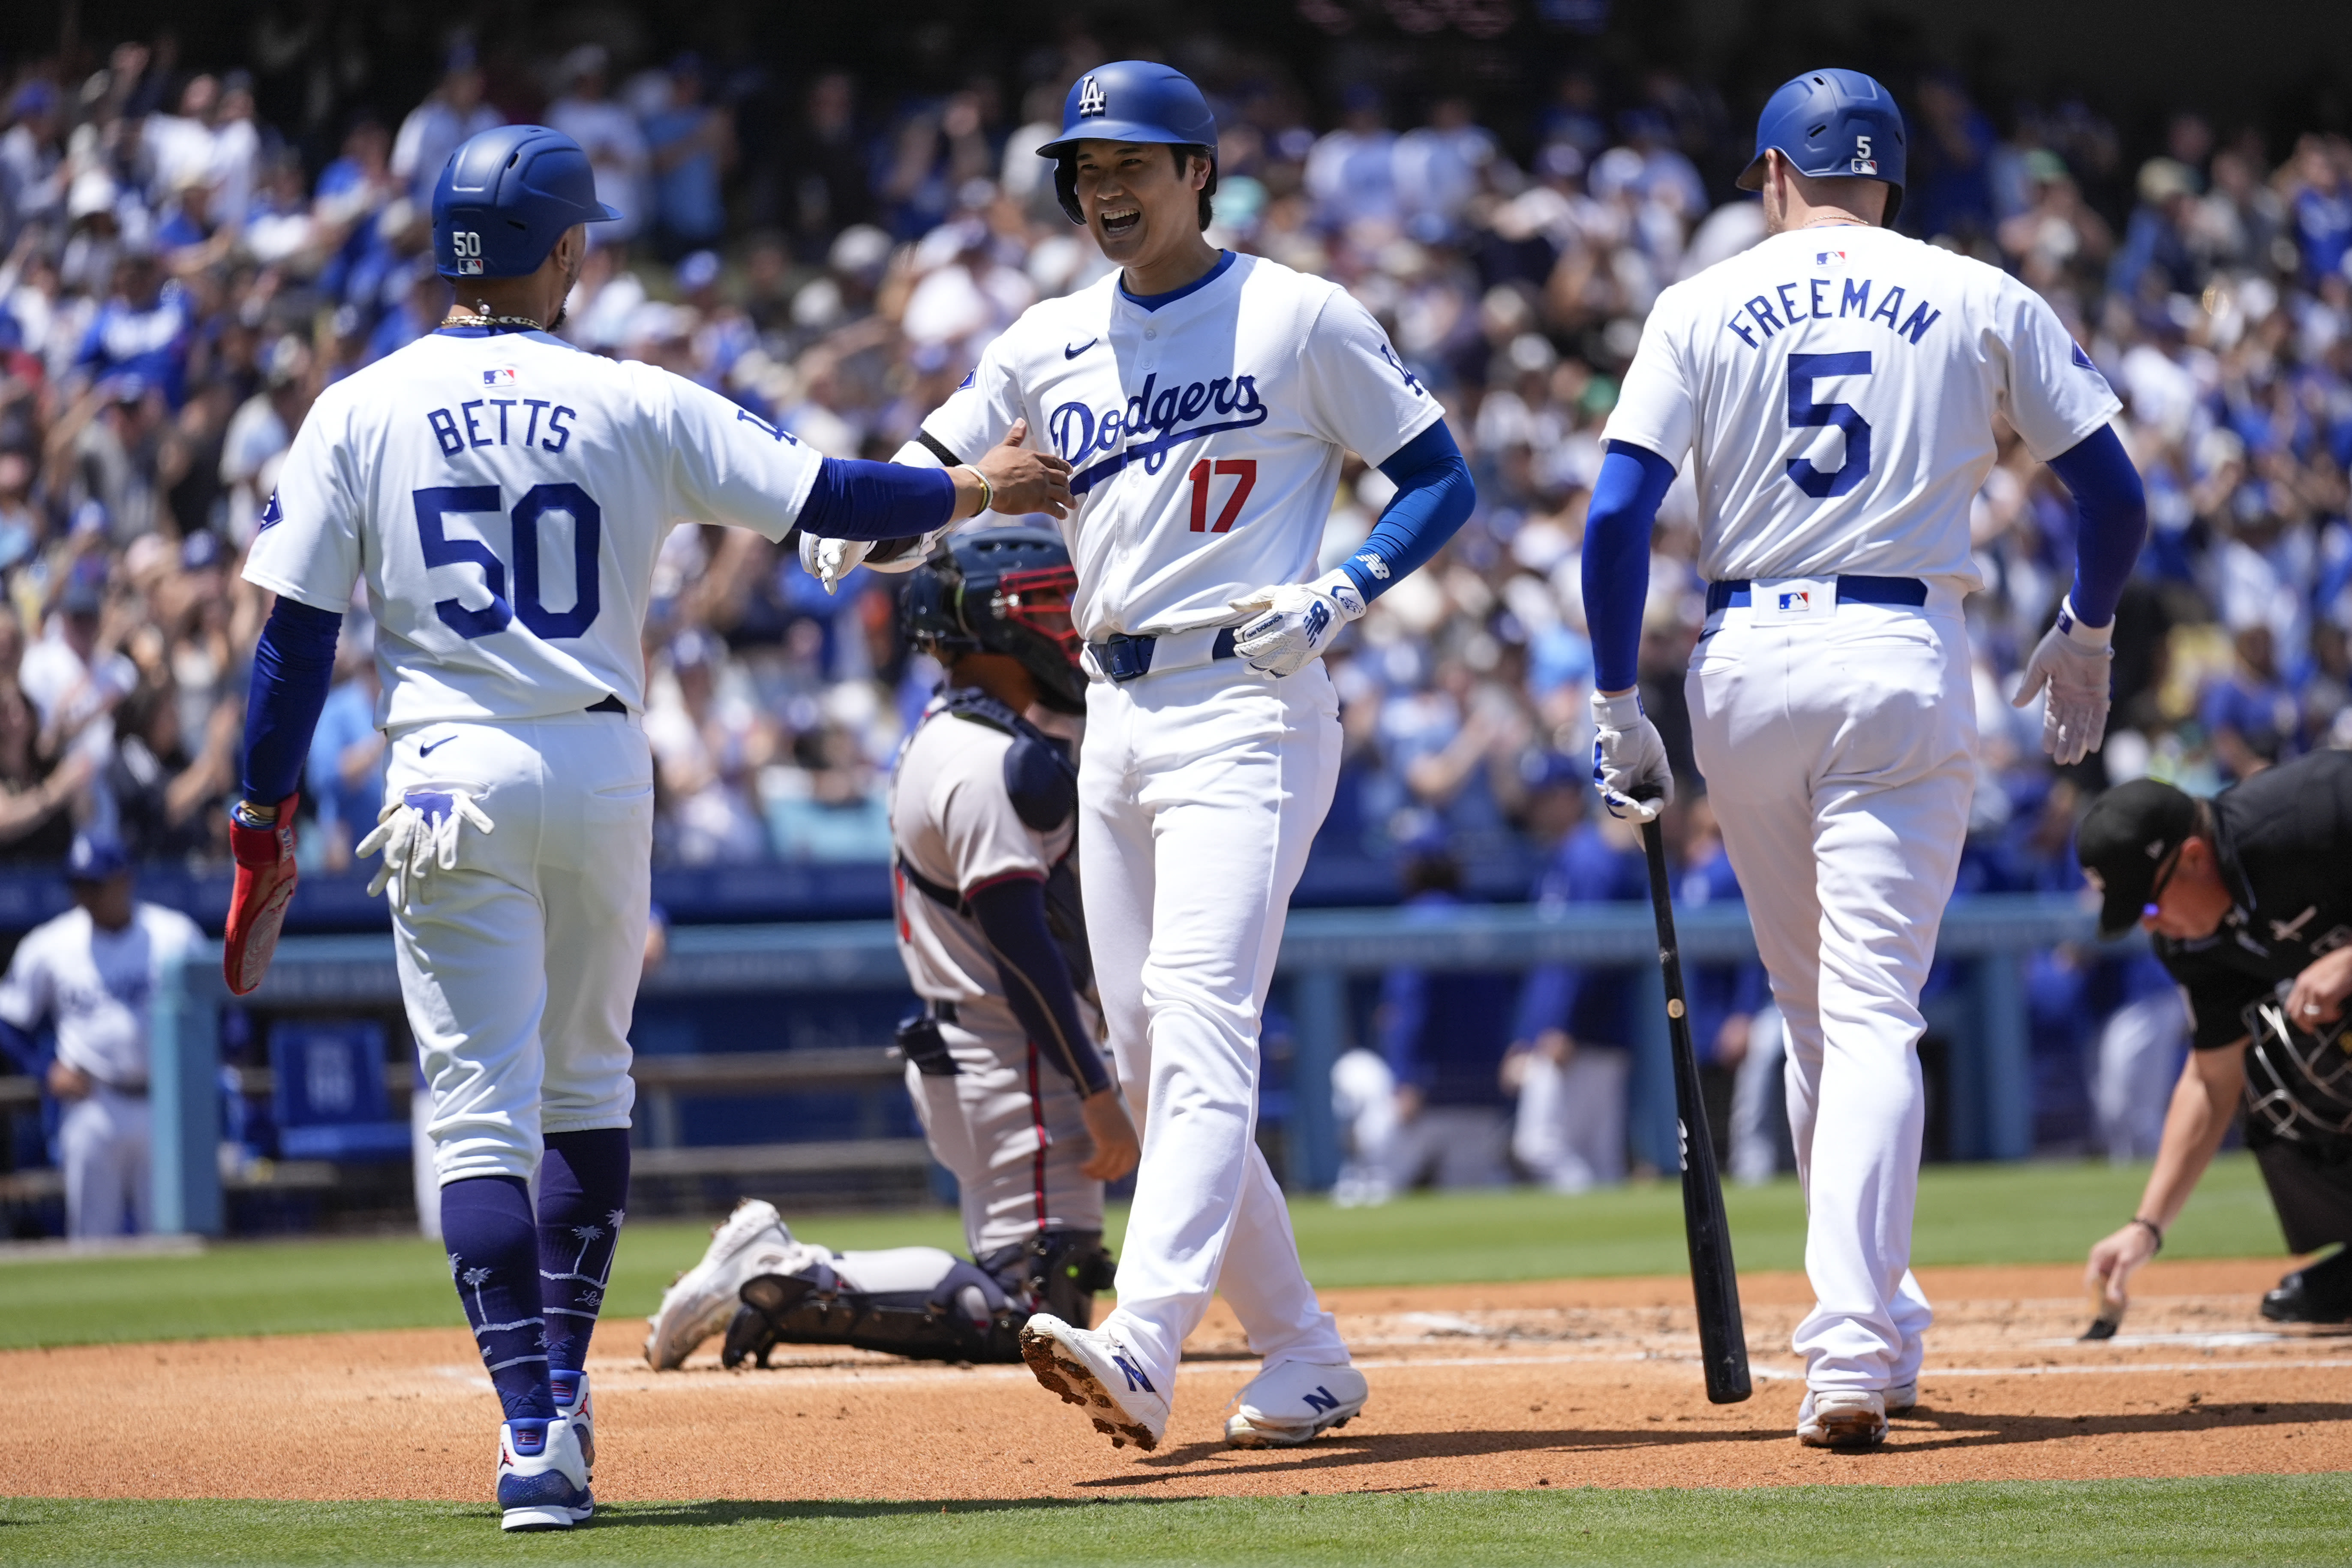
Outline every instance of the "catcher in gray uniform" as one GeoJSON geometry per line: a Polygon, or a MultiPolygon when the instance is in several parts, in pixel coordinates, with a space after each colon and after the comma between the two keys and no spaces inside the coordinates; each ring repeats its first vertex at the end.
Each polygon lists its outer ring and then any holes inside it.
{"type": "Polygon", "coordinates": [[[1057,534],[1018,527],[963,534],[934,552],[910,577],[900,603],[904,635],[946,665],[947,679],[900,751],[890,788],[898,943],[920,1008],[898,1031],[908,1090],[935,1157],[958,1178],[971,1263],[932,1247],[836,1255],[795,1240],[770,1205],[748,1202],[719,1229],[705,1259],[667,1293],[646,1345],[650,1363],[670,1367],[724,1327],[726,1364],[764,1356],[775,1343],[846,1343],[933,1360],[1018,1361],[1018,1328],[1036,1310],[1085,1324],[1113,1272],[1101,1241],[1104,1185],[1134,1169],[1139,1143],[1103,1051],[1076,876],[1073,741],[1085,689],[1067,608],[1075,574],[1057,534]]]}

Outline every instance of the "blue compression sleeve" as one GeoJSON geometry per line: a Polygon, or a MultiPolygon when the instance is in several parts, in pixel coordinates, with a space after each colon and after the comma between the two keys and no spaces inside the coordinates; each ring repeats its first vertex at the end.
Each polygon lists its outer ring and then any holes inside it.
{"type": "Polygon", "coordinates": [[[1111,1085],[1104,1062],[1081,1020],[1066,961],[1048,925],[1043,882],[1033,876],[1011,876],[982,886],[966,894],[966,900],[995,959],[1007,1003],[1045,1059],[1073,1082],[1082,1096],[1089,1097],[1111,1085]]]}
{"type": "Polygon", "coordinates": [[[797,525],[809,532],[825,537],[874,541],[917,536],[946,526],[954,515],[954,482],[945,470],[882,462],[825,458],[811,492],[802,506],[797,525]]]}
{"type": "Polygon", "coordinates": [[[2100,627],[2111,624],[2120,595],[2145,541],[2148,523],[2143,481],[2112,427],[2104,426],[2048,464],[2072,492],[2080,512],[2076,569],[2070,597],[2075,614],[2086,626],[2100,627]]]}
{"type": "Polygon", "coordinates": [[[256,647],[246,722],[246,751],[242,786],[245,798],[258,805],[273,805],[297,791],[317,723],[331,683],[341,616],[279,596],[256,647]]]}
{"type": "Polygon", "coordinates": [[[1457,446],[1442,418],[1378,466],[1400,488],[1367,540],[1342,565],[1368,602],[1398,580],[1427,563],[1467,520],[1476,501],[1475,485],[1457,446]]]}
{"type": "Polygon", "coordinates": [[[1675,477],[1676,468],[1656,453],[1625,441],[1610,441],[1590,500],[1582,550],[1582,591],[1595,667],[1595,689],[1614,693],[1636,684],[1643,612],[1648,588],[1649,542],[1656,510],[1675,477]]]}

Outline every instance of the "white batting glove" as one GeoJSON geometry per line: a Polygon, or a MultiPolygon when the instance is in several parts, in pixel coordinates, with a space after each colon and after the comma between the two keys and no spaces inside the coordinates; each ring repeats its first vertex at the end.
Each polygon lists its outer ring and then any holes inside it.
{"type": "Polygon", "coordinates": [[[369,896],[377,896],[391,887],[393,903],[405,912],[413,908],[413,899],[435,867],[446,871],[456,868],[461,820],[487,836],[495,824],[465,791],[411,791],[424,805],[412,805],[408,796],[386,805],[380,813],[378,826],[356,847],[355,855],[362,858],[382,851],[382,862],[367,888],[369,896]],[[445,795],[448,806],[436,816],[432,811],[445,795]]]}
{"type": "Polygon", "coordinates": [[[836,594],[842,579],[864,562],[874,547],[871,542],[826,537],[802,531],[799,542],[799,558],[803,570],[819,580],[828,595],[836,594]]]}
{"type": "Polygon", "coordinates": [[[924,563],[943,540],[955,530],[957,524],[951,521],[938,530],[918,536],[882,541],[871,546],[862,563],[867,570],[886,574],[901,574],[910,572],[924,563]]]}
{"type": "Polygon", "coordinates": [[[1365,599],[1344,570],[1336,569],[1312,583],[1270,585],[1229,604],[1232,609],[1254,616],[1238,628],[1234,650],[1254,670],[1282,678],[1294,674],[1327,649],[1340,628],[1365,614],[1365,599]]]}
{"type": "Polygon", "coordinates": [[[2069,600],[2063,600],[2055,624],[2038,644],[2026,667],[2013,706],[2024,708],[2047,687],[2042,739],[2045,751],[2061,766],[2074,765],[2101,747],[2110,703],[2113,622],[2102,628],[2086,627],[2076,616],[2069,600]]]}
{"type": "Polygon", "coordinates": [[[1636,691],[1608,698],[1596,690],[1590,700],[1596,730],[1593,745],[1593,775],[1597,790],[1612,816],[1644,823],[1654,820],[1674,796],[1674,780],[1661,734],[1643,710],[1636,691]]]}

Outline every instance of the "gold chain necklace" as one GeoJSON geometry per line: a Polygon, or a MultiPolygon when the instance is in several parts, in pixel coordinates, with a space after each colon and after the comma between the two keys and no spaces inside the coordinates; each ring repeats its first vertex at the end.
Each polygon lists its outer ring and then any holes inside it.
{"type": "Polygon", "coordinates": [[[463,315],[454,312],[445,318],[441,324],[443,328],[470,326],[512,326],[532,331],[544,331],[543,323],[531,318],[514,316],[493,315],[486,313],[463,315]]]}

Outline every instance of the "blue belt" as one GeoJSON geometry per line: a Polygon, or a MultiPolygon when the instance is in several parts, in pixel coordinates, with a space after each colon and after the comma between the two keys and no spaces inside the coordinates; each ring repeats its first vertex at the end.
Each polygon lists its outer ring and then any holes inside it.
{"type": "MultiPolygon", "coordinates": [[[[1843,574],[1835,579],[1839,602],[1924,607],[1927,597],[1927,584],[1917,578],[1843,574]]],[[[1750,581],[1742,579],[1713,582],[1707,587],[1706,608],[1710,615],[1728,607],[1751,605],[1750,581]]]]}
{"type": "MultiPolygon", "coordinates": [[[[1115,682],[1127,682],[1150,673],[1159,638],[1151,636],[1132,637],[1116,633],[1108,639],[1087,645],[1097,668],[1115,682]]],[[[1213,642],[1211,656],[1212,660],[1235,658],[1235,631],[1231,627],[1220,629],[1213,642]]]]}

